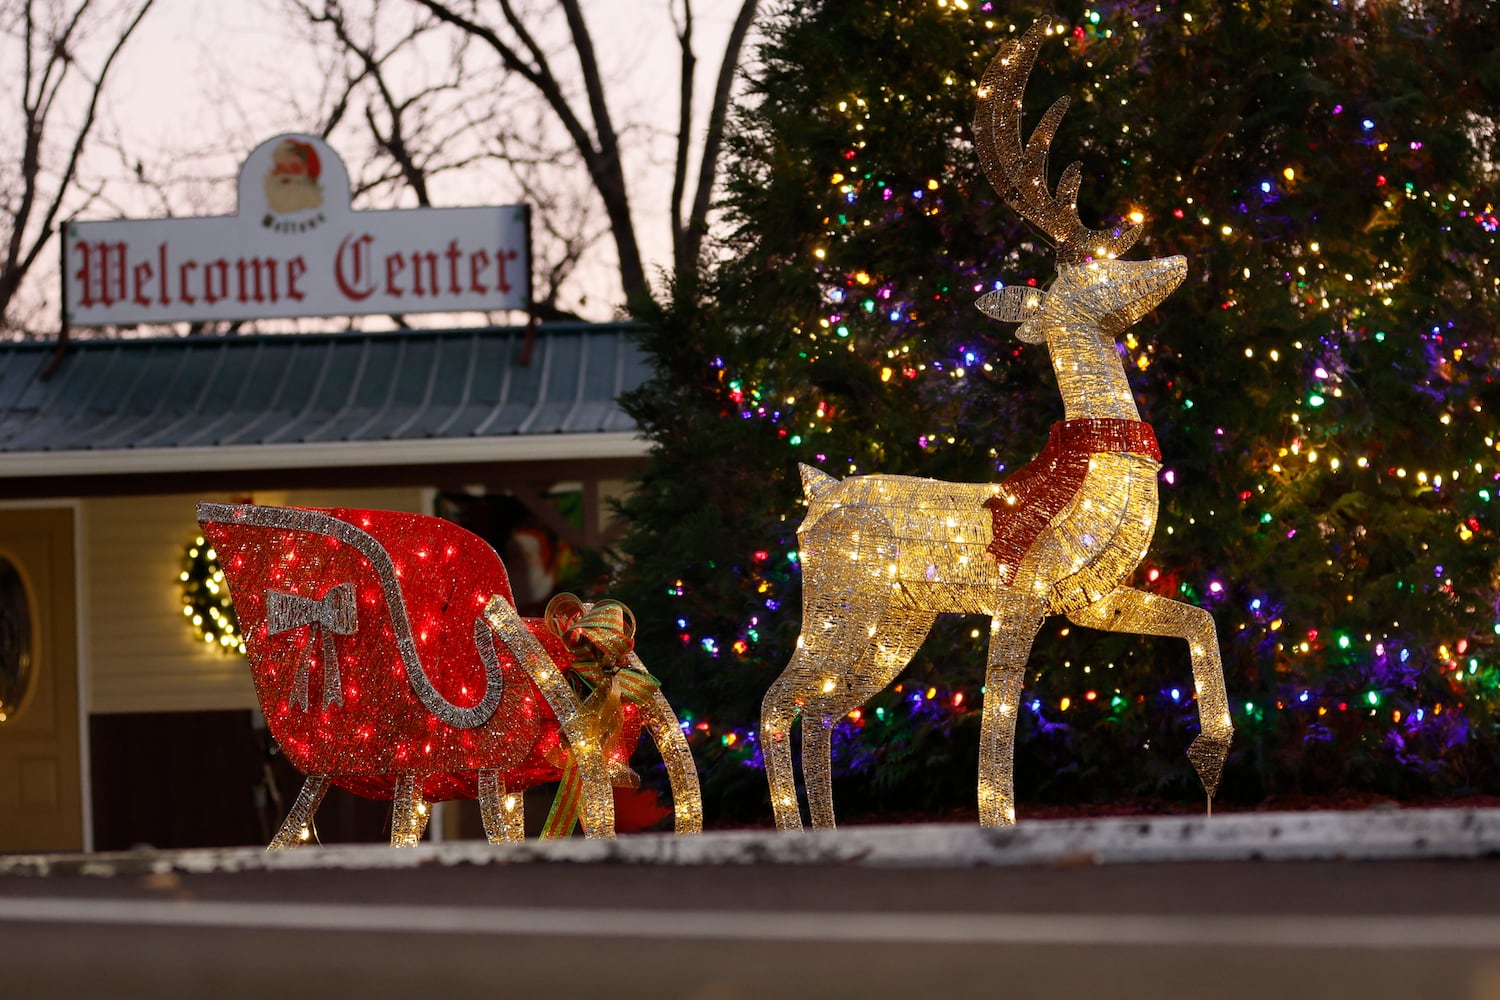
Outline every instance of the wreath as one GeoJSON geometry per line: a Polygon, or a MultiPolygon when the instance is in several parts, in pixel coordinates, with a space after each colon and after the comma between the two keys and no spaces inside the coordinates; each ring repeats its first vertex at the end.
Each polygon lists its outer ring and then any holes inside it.
{"type": "Polygon", "coordinates": [[[184,549],[183,567],[179,575],[184,616],[201,641],[226,653],[245,654],[245,646],[228,588],[215,551],[201,535],[184,549]]]}

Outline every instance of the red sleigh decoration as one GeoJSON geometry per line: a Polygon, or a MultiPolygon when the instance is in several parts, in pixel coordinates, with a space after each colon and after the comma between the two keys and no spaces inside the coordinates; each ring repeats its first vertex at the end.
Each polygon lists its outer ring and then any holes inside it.
{"type": "Polygon", "coordinates": [[[629,773],[628,760],[643,728],[651,733],[667,764],[678,834],[701,830],[701,805],[695,769],[675,715],[652,680],[613,713],[612,732],[601,731],[598,714],[578,698],[566,675],[585,665],[596,668],[588,676],[609,686],[616,673],[651,680],[632,652],[604,671],[578,660],[592,648],[571,633],[516,613],[504,567],[492,548],[472,533],[443,519],[396,512],[201,503],[196,512],[229,584],[266,722],[288,760],[308,777],[294,806],[270,846],[274,850],[301,842],[329,783],[368,797],[393,799],[392,844],[414,844],[425,829],[429,801],[477,797],[487,835],[493,843],[522,837],[521,790],[564,777],[564,790],[577,796],[586,835],[614,836],[611,777],[629,773]]]}

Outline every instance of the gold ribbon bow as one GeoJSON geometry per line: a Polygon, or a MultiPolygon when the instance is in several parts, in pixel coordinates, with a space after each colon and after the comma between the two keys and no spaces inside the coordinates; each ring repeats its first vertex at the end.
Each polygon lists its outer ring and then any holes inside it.
{"type": "MultiPolygon", "coordinates": [[[[267,591],[268,633],[274,635],[308,625],[321,634],[323,669],[323,707],[343,703],[335,635],[351,635],[357,628],[355,587],[352,583],[342,583],[328,590],[319,601],[300,595],[271,590],[267,591]]],[[[307,710],[310,663],[315,636],[310,636],[303,649],[289,698],[289,705],[307,710]]]]}
{"type": "MultiPolygon", "coordinates": [[[[636,788],[641,783],[638,775],[630,769],[623,753],[624,701],[644,707],[654,700],[661,683],[635,661],[631,662],[636,624],[632,612],[621,602],[608,598],[588,606],[570,592],[556,595],[544,611],[545,626],[565,643],[572,658],[569,668],[590,690],[582,705],[581,717],[591,740],[601,748],[609,765],[612,786],[636,788]]],[[[562,782],[543,831],[542,837],[565,837],[570,834],[579,816],[582,783],[573,755],[564,762],[562,782]]]]}

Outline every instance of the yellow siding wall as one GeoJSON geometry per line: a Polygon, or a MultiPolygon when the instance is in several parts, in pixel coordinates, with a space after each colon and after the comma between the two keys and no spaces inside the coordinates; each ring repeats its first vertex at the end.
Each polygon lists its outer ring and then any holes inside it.
{"type": "MultiPolygon", "coordinates": [[[[238,654],[224,654],[200,641],[183,618],[178,580],[185,546],[196,536],[195,504],[201,500],[228,502],[244,498],[221,495],[169,495],[83,499],[80,535],[84,553],[85,636],[89,711],[99,713],[243,709],[256,705],[249,667],[238,654]]],[[[419,488],[376,490],[255,492],[254,502],[267,505],[340,506],[431,513],[430,492],[419,488]]]]}

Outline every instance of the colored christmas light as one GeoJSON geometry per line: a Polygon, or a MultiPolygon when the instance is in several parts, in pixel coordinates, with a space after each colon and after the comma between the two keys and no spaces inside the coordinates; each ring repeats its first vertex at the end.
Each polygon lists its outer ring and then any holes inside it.
{"type": "Polygon", "coordinates": [[[1004,199],[1056,244],[1059,276],[1049,292],[1013,287],[986,294],[977,305],[992,318],[1018,323],[1021,341],[1047,344],[1068,419],[1054,426],[1047,448],[1030,464],[999,484],[966,485],[882,474],[838,481],[805,465],[801,471],[809,509],[798,534],[803,560],[803,628],[790,664],[765,697],[761,729],[778,828],[801,829],[789,748],[792,722],[801,716],[803,772],[814,826],[833,826],[830,732],[839,720],[893,680],[915,655],[939,613],[985,614],[992,620],[979,775],[979,819],[984,826],[1015,823],[1013,774],[1016,709],[1031,644],[1046,615],[1059,614],[1100,629],[1176,636],[1188,640],[1201,707],[1201,734],[1189,753],[1211,798],[1217,786],[1232,732],[1212,618],[1198,608],[1121,585],[1143,558],[1157,519],[1156,477],[1162,459],[1150,427],[1141,422],[1113,340],[1178,287],[1186,271],[1182,257],[1130,262],[1115,259],[1140,237],[1138,227],[1094,232],[1084,227],[1075,208],[1081,165],[1068,167],[1054,196],[1045,177],[1046,154],[1067,101],[1058,100],[1029,141],[1021,141],[1021,96],[1050,19],[1044,19],[995,57],[980,84],[975,131],[983,169],[1004,199]]]}
{"type": "MultiPolygon", "coordinates": [[[[1132,206],[1170,248],[1191,248],[1207,304],[1194,311],[1180,292],[1162,330],[1136,328],[1122,341],[1127,365],[1153,417],[1170,417],[1189,448],[1170,453],[1172,479],[1161,479],[1160,548],[1138,579],[1152,593],[1201,601],[1213,610],[1231,669],[1252,682],[1229,708],[1242,730],[1354,749],[1456,739],[1454,727],[1500,708],[1500,678],[1494,665],[1500,613],[1474,572],[1494,543],[1497,435],[1488,395],[1494,352],[1483,292],[1500,287],[1494,266],[1494,192],[1461,179],[1453,146],[1406,114],[1372,106],[1380,88],[1349,82],[1300,109],[1278,109],[1296,142],[1263,127],[1242,150],[1223,144],[1193,173],[1156,167],[1162,186],[1132,206]],[[1409,557],[1399,537],[1377,536],[1403,563],[1387,577],[1367,569],[1378,526],[1369,516],[1321,511],[1345,495],[1413,514],[1409,557]],[[1211,309],[1224,321],[1202,329],[1203,349],[1242,356],[1244,378],[1210,385],[1181,378],[1193,365],[1180,324],[1211,309]],[[1398,451],[1369,421],[1380,401],[1378,373],[1400,371],[1406,422],[1434,448],[1398,451]],[[1491,265],[1451,301],[1427,266],[1440,255],[1447,266],[1491,265]],[[1371,690],[1381,697],[1380,714],[1327,738],[1316,731],[1368,703],[1371,690]],[[1253,387],[1256,427],[1235,427],[1225,399],[1253,387]],[[1331,214],[1325,190],[1363,206],[1357,218],[1331,214]],[[1234,253],[1215,264],[1204,249],[1220,238],[1234,253]],[[1275,567],[1314,566],[1299,578],[1275,567]]],[[[922,288],[896,264],[884,263],[868,236],[930,211],[951,219],[973,201],[957,171],[911,171],[867,145],[895,127],[881,118],[928,101],[930,95],[883,88],[874,74],[848,75],[851,85],[825,108],[844,135],[810,170],[831,184],[810,209],[812,238],[797,265],[822,287],[822,313],[791,316],[790,352],[803,366],[762,367],[725,353],[726,376],[775,405],[753,420],[781,430],[789,468],[804,460],[842,476],[851,463],[868,472],[883,466],[848,442],[858,415],[838,389],[847,344],[874,362],[869,385],[891,405],[933,406],[941,387],[1015,368],[1012,347],[949,332],[940,314],[954,298],[995,290],[996,276],[955,260],[952,288],[922,288]]],[[[1195,36],[1229,15],[1199,5],[1162,12],[1098,3],[1052,36],[1052,65],[1082,77],[1086,60],[1101,70],[1087,87],[1108,100],[1072,120],[1106,150],[1128,114],[1111,112],[1117,97],[1138,103],[1120,76],[1146,78],[1195,36]]],[[[1061,629],[1045,629],[1037,643],[1045,674],[1027,682],[1027,696],[1055,718],[1061,697],[1069,698],[1068,725],[1085,734],[1107,699],[1087,702],[1086,657],[1060,649],[1061,629]]],[[[761,635],[774,635],[796,601],[797,573],[778,556],[796,542],[760,534],[745,540],[745,574],[781,611],[762,603],[761,635]],[[748,568],[752,547],[774,552],[769,566],[748,568]]],[[[997,480],[1026,458],[931,419],[898,446],[870,427],[871,450],[920,449],[925,461],[989,450],[997,480]]],[[[683,632],[691,649],[710,637],[720,651],[713,670],[760,666],[769,647],[750,638],[747,611],[736,622],[699,613],[683,632]]],[[[1119,664],[1121,698],[1191,706],[1192,692],[1171,703],[1142,656],[1119,664]]],[[[1344,33],[1411,17],[1410,11],[1345,7],[1319,20],[1317,30],[1344,33]]],[[[694,706],[716,735],[755,732],[699,693],[694,706]]],[[[696,567],[684,567],[685,596],[697,606],[709,590],[696,567]]],[[[956,60],[950,84],[935,75],[933,90],[967,91],[973,84],[956,60]]],[[[1447,750],[1435,749],[1410,757],[1419,770],[1443,767],[1447,750]]],[[[972,14],[947,5],[944,12],[986,44],[972,14]]],[[[894,12],[889,17],[926,25],[925,14],[894,12]]],[[[781,516],[795,526],[804,509],[788,504],[781,516]]],[[[1017,34],[1000,11],[992,32],[1017,34]]],[[[974,698],[980,685],[940,683],[974,698]]],[[[1151,82],[1156,101],[1168,101],[1172,89],[1151,82]]],[[[1006,275],[1001,285],[1028,285],[1025,273],[1006,275]]],[[[905,699],[887,717],[911,719],[905,699]]],[[[941,678],[946,666],[921,668],[941,678]]]]}

